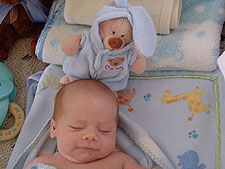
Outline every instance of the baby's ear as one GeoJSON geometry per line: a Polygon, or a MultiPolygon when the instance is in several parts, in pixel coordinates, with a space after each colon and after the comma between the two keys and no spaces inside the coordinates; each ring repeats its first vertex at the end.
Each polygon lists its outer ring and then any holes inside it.
{"type": "Polygon", "coordinates": [[[50,131],[51,129],[50,134],[51,139],[52,138],[56,138],[56,129],[55,120],[53,119],[51,119],[51,126],[50,131]]]}

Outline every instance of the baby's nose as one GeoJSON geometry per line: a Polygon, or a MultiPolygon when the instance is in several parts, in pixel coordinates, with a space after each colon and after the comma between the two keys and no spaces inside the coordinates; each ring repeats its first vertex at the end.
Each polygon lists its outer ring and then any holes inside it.
{"type": "Polygon", "coordinates": [[[88,131],[88,132],[82,135],[82,139],[84,140],[97,142],[98,141],[98,137],[96,133],[97,132],[92,131],[88,131]]]}

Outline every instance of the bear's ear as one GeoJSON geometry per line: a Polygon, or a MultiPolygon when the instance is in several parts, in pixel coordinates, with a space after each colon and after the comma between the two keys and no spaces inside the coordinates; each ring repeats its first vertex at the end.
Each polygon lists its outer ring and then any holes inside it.
{"type": "Polygon", "coordinates": [[[107,59],[108,62],[110,63],[115,59],[112,58],[107,59]]]}

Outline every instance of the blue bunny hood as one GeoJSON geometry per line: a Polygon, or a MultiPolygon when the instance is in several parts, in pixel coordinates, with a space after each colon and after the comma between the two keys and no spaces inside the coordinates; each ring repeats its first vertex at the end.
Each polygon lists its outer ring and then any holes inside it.
{"type": "Polygon", "coordinates": [[[115,2],[103,6],[97,14],[91,28],[90,33],[90,37],[92,44],[97,52],[101,51],[105,49],[99,34],[99,24],[104,21],[117,18],[124,17],[128,19],[132,27],[133,39],[136,45],[144,56],[152,56],[155,50],[156,46],[156,33],[154,25],[152,20],[148,13],[143,7],[139,6],[132,6],[128,4],[128,0],[115,0],[115,2]]]}
{"type": "Polygon", "coordinates": [[[116,7],[116,4],[114,3],[110,3],[110,4],[103,6],[103,8],[98,12],[96,16],[93,24],[90,31],[90,36],[92,43],[97,51],[100,51],[105,50],[104,46],[100,37],[99,30],[99,24],[104,21],[116,18],[125,17],[128,19],[132,27],[132,21],[131,16],[127,10],[126,8],[122,8],[116,7]]]}

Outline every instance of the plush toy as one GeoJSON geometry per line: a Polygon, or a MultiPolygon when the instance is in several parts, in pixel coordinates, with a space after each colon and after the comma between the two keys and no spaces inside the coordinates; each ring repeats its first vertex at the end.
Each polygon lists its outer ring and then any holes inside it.
{"type": "Polygon", "coordinates": [[[60,83],[63,85],[77,79],[82,79],[89,78],[99,80],[107,85],[112,91],[120,91],[126,87],[129,75],[129,66],[132,66],[133,71],[139,74],[144,72],[146,65],[146,57],[153,55],[156,45],[156,32],[152,20],[147,12],[143,7],[137,6],[130,6],[126,0],[117,0],[113,3],[106,5],[99,11],[89,32],[83,35],[77,34],[72,35],[63,41],[62,45],[62,49],[65,54],[72,57],[67,57],[63,64],[63,70],[66,75],[60,79],[60,83]]]}
{"type": "Polygon", "coordinates": [[[0,56],[0,60],[8,58],[8,54],[11,48],[16,40],[22,37],[27,37],[34,36],[34,37],[31,43],[32,54],[35,58],[35,47],[40,34],[47,19],[48,13],[47,7],[48,8],[50,8],[52,1],[53,0],[41,0],[41,2],[38,0],[0,0],[0,56]]]}

